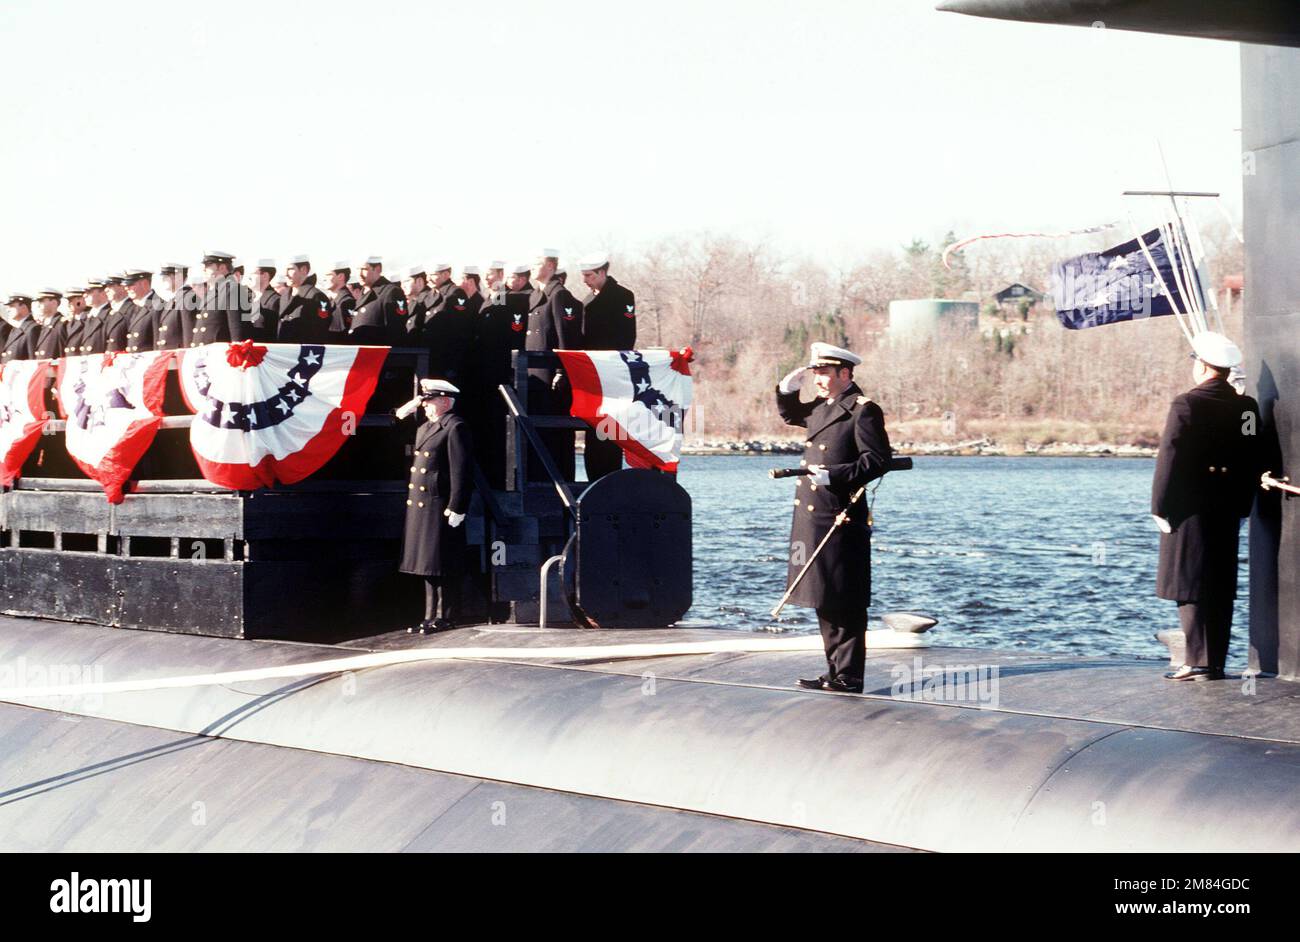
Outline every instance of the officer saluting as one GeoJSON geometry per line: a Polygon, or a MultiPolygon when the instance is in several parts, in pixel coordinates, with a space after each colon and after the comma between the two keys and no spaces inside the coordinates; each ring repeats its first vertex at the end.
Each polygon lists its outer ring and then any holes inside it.
{"type": "Polygon", "coordinates": [[[865,634],[870,596],[870,529],[867,505],[860,499],[849,504],[856,491],[889,471],[892,453],[881,408],[861,392],[851,374],[862,359],[844,348],[814,342],[810,364],[787,375],[777,387],[777,409],[786,424],[807,428],[803,466],[811,475],[799,478],[791,532],[791,552],[786,586],[790,587],[797,579],[842,512],[847,515],[795,588],[789,601],[816,610],[826,653],[828,673],[814,680],[799,679],[800,687],[855,693],[862,691],[865,656],[865,634]],[[801,402],[799,391],[809,370],[814,374],[817,400],[801,402]]]}
{"type": "Polygon", "coordinates": [[[1156,596],[1177,602],[1180,621],[1186,637],[1185,664],[1163,676],[1176,682],[1223,678],[1237,586],[1239,519],[1250,514],[1263,466],[1258,434],[1260,423],[1258,403],[1249,396],[1240,395],[1228,381],[1230,370],[1242,362],[1241,350],[1224,335],[1203,331],[1192,340],[1196,387],[1173,400],[1160,444],[1152,492],[1152,513],[1161,532],[1156,596]]]}
{"type": "Polygon", "coordinates": [[[425,634],[453,627],[459,615],[461,574],[466,553],[465,533],[462,526],[468,512],[471,493],[472,444],[468,424],[453,411],[458,388],[442,379],[420,380],[420,394],[397,410],[397,418],[405,419],[422,409],[427,420],[417,430],[412,456],[400,571],[425,577],[425,620],[407,631],[425,634]]]}

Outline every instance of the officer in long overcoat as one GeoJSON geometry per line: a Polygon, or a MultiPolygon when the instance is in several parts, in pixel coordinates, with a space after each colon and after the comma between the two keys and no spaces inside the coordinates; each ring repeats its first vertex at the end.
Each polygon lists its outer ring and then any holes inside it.
{"type": "Polygon", "coordinates": [[[1242,362],[1241,350],[1224,335],[1204,331],[1193,338],[1193,378],[1197,386],[1173,400],[1160,443],[1152,491],[1152,514],[1161,533],[1157,585],[1157,597],[1177,602],[1180,621],[1186,637],[1185,664],[1164,676],[1177,682],[1223,678],[1237,587],[1240,520],[1251,512],[1263,468],[1259,406],[1253,398],[1238,393],[1228,380],[1230,370],[1242,362]]]}
{"type": "Polygon", "coordinates": [[[814,343],[810,364],[788,374],[777,387],[777,409],[786,424],[806,428],[805,449],[801,464],[810,474],[797,480],[786,588],[793,586],[842,512],[847,514],[796,586],[789,602],[816,610],[826,654],[828,672],[817,679],[799,679],[800,687],[846,692],[862,692],[867,611],[871,596],[869,512],[865,499],[850,500],[857,491],[889,470],[892,453],[882,411],[853,381],[853,370],[862,359],[846,349],[823,343],[814,343]],[[800,390],[809,372],[813,374],[816,396],[811,402],[801,401],[800,390]]]}
{"type": "Polygon", "coordinates": [[[458,388],[442,379],[420,380],[420,394],[397,410],[398,419],[404,419],[423,409],[426,420],[416,432],[408,489],[400,571],[425,578],[426,600],[424,621],[408,630],[424,634],[453,627],[459,617],[460,591],[466,545],[464,526],[472,491],[472,443],[468,423],[454,411],[458,388]]]}

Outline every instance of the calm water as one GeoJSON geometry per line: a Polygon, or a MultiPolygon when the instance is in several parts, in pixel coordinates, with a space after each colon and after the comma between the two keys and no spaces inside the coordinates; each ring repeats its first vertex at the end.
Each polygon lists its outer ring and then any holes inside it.
{"type": "MultiPolygon", "coordinates": [[[[873,543],[873,617],[890,610],[914,611],[937,616],[936,642],[1093,655],[1116,654],[1166,658],[1166,648],[1152,637],[1157,629],[1178,626],[1175,604],[1154,598],[1158,535],[1148,514],[1153,461],[1055,458],[916,457],[914,470],[887,475],[877,494],[873,543]]],[[[797,456],[687,456],[681,463],[680,483],[692,494],[694,508],[695,604],[686,619],[692,623],[756,629],[768,624],[768,613],[782,595],[794,480],[769,480],[767,468],[797,465],[797,456]]],[[[1238,603],[1228,667],[1246,667],[1245,529],[1243,525],[1238,603]]],[[[816,628],[812,610],[787,607],[779,624],[786,629],[816,628]]]]}

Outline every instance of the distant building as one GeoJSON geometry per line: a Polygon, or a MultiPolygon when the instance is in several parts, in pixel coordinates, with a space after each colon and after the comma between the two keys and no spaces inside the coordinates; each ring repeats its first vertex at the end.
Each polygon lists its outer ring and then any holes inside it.
{"type": "Polygon", "coordinates": [[[889,306],[889,330],[891,335],[897,336],[921,334],[935,332],[941,328],[954,329],[963,332],[975,332],[978,328],[980,306],[978,302],[942,299],[893,300],[889,306]]]}
{"type": "Polygon", "coordinates": [[[1029,287],[1020,283],[1013,283],[992,296],[998,305],[1016,304],[1022,300],[1026,300],[1032,305],[1037,303],[1043,299],[1043,295],[1029,287]]]}

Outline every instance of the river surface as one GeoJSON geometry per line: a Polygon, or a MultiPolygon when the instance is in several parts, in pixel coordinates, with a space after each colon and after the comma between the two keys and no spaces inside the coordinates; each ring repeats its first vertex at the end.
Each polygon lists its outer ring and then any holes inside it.
{"type": "MultiPolygon", "coordinates": [[[[1164,659],[1168,652],[1153,636],[1158,629],[1178,626],[1175,604],[1154,597],[1159,535],[1148,513],[1153,459],[917,457],[913,471],[891,473],[881,483],[875,503],[872,622],[884,611],[912,611],[936,616],[935,643],[1093,655],[1124,655],[1164,659]]],[[[692,495],[694,519],[694,604],[685,622],[753,630],[769,624],[768,614],[783,592],[794,479],[770,480],[766,469],[798,464],[795,456],[684,456],[678,480],[692,495]]],[[[1228,662],[1229,670],[1243,670],[1247,664],[1246,528],[1243,523],[1238,598],[1228,662]]],[[[786,608],[778,625],[787,630],[816,629],[811,609],[786,608]]]]}

